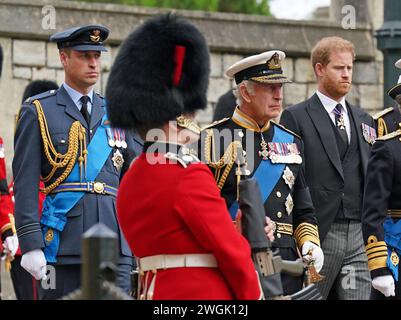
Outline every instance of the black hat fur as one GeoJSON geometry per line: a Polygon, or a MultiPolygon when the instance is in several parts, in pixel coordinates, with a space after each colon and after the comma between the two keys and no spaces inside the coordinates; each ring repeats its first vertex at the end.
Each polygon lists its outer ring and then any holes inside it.
{"type": "Polygon", "coordinates": [[[106,92],[108,115],[113,126],[124,128],[145,128],[158,127],[182,114],[205,108],[207,104],[206,96],[210,71],[208,47],[204,37],[196,27],[185,19],[173,14],[167,14],[149,19],[132,33],[128,37],[122,44],[114,63],[107,83],[106,92]],[[181,79],[177,86],[173,86],[174,60],[175,45],[185,46],[186,52],[183,64],[181,79]]]}
{"type": "Polygon", "coordinates": [[[24,91],[22,101],[23,102],[28,98],[47,91],[55,89],[58,89],[59,87],[54,81],[44,80],[34,80],[27,85],[24,91]]]}

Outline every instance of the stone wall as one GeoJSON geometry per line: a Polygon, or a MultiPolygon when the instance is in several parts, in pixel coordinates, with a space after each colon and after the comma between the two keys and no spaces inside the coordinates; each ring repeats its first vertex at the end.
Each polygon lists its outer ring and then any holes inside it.
{"type": "MultiPolygon", "coordinates": [[[[285,51],[287,55],[283,68],[293,83],[284,86],[284,105],[287,106],[301,101],[313,94],[316,88],[314,75],[309,59],[309,53],[315,42],[323,36],[337,35],[353,41],[356,45],[357,57],[354,74],[354,85],[348,101],[359,104],[370,113],[382,109],[383,77],[381,54],[376,51],[371,26],[364,24],[359,26],[354,30],[343,30],[338,22],[322,21],[294,21],[278,20],[268,17],[233,14],[181,11],[179,12],[196,24],[205,35],[211,51],[211,75],[208,96],[209,104],[207,110],[199,112],[198,119],[203,126],[211,121],[213,109],[220,95],[224,93],[233,86],[233,82],[224,77],[224,70],[230,65],[245,56],[275,48],[285,51]]],[[[12,147],[14,120],[14,115],[18,112],[24,87],[32,80],[41,79],[55,80],[60,85],[64,80],[56,46],[47,42],[49,35],[72,26],[86,23],[102,23],[112,30],[108,44],[109,52],[102,55],[102,76],[95,89],[103,93],[111,66],[118,51],[118,46],[131,31],[148,17],[167,10],[105,4],[91,4],[67,1],[15,0],[0,0],[0,43],[4,52],[3,74],[0,80],[0,90],[2,97],[0,101],[0,135],[5,139],[8,170],[10,175],[10,165],[13,154],[12,147]],[[42,9],[45,4],[52,4],[56,10],[56,30],[43,30],[41,24],[43,16],[42,9]]]]}

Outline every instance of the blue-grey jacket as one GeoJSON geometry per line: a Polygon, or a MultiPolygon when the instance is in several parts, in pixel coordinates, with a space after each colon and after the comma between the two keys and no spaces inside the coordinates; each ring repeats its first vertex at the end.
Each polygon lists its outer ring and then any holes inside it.
{"type": "MultiPolygon", "coordinates": [[[[37,249],[44,248],[44,242],[39,221],[38,208],[39,178],[48,176],[52,168],[45,156],[36,109],[32,101],[39,100],[43,108],[52,142],[56,150],[62,154],[66,153],[68,146],[70,128],[73,122],[79,120],[86,129],[87,133],[86,142],[90,144],[90,139],[95,133],[105,112],[103,97],[95,93],[93,103],[89,128],[80,112],[62,85],[60,89],[46,92],[30,98],[22,105],[16,130],[14,143],[15,153],[12,165],[14,178],[15,206],[15,216],[17,232],[22,253],[37,249]]],[[[132,255],[125,239],[118,225],[116,213],[116,200],[114,196],[91,193],[86,193],[67,215],[67,223],[60,237],[60,244],[57,256],[57,263],[64,264],[71,264],[80,263],[81,245],[81,237],[84,232],[96,223],[101,222],[119,235],[120,253],[120,263],[131,263],[132,255]]],[[[122,169],[117,169],[113,164],[112,157],[117,148],[113,149],[95,181],[103,182],[117,189],[121,178],[135,156],[133,148],[134,141],[131,134],[126,133],[126,141],[129,147],[120,150],[123,154],[125,160],[122,169]]],[[[66,169],[57,170],[52,179],[46,183],[47,187],[66,169]]]]}

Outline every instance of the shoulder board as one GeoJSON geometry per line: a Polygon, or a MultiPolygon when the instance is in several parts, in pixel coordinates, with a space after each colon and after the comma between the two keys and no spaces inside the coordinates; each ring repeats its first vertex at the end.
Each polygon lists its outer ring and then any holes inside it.
{"type": "Polygon", "coordinates": [[[104,96],[99,93],[95,92],[95,93],[99,98],[104,99],[105,99],[104,96]]]}
{"type": "Polygon", "coordinates": [[[57,90],[55,90],[53,89],[33,96],[26,99],[25,102],[26,103],[30,104],[31,103],[35,100],[38,100],[52,96],[56,94],[57,90]]]}
{"type": "Polygon", "coordinates": [[[401,130],[397,130],[397,131],[392,132],[388,134],[376,139],[376,141],[384,141],[389,140],[393,138],[397,137],[401,135],[401,130]]]}
{"type": "Polygon", "coordinates": [[[226,117],[228,118],[224,118],[220,120],[215,121],[212,123],[208,125],[207,125],[200,130],[202,131],[206,129],[211,128],[221,123],[223,123],[231,119],[232,118],[226,117]]]}
{"type": "Polygon", "coordinates": [[[290,134],[295,136],[301,140],[303,139],[299,136],[299,135],[288,129],[284,126],[277,123],[273,121],[270,122],[272,123],[290,134]]]}
{"type": "Polygon", "coordinates": [[[388,107],[390,108],[387,108],[379,112],[378,112],[371,116],[375,120],[377,120],[385,115],[390,112],[394,110],[394,108],[392,107],[388,107]]]}

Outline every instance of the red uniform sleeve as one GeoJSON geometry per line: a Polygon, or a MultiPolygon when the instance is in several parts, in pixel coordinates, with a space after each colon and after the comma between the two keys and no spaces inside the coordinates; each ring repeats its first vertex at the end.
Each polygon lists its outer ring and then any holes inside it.
{"type": "Polygon", "coordinates": [[[225,202],[220,195],[220,193],[208,168],[202,164],[194,164],[185,170],[183,177],[181,178],[177,189],[178,193],[176,199],[175,208],[188,227],[193,233],[195,237],[205,248],[213,253],[218,263],[218,267],[221,271],[232,291],[237,299],[260,299],[261,293],[258,278],[251,257],[250,247],[246,239],[236,230],[227,210],[225,202]]]}

